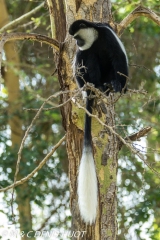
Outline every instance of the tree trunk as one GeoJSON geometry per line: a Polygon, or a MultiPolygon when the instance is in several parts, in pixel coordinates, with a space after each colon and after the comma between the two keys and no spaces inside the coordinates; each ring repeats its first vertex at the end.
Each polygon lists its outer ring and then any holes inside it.
{"type": "MultiPolygon", "coordinates": [[[[82,111],[69,102],[63,106],[61,110],[63,121],[63,125],[66,131],[66,143],[69,161],[70,194],[70,204],[72,216],[72,239],[77,239],[78,235],[80,239],[93,240],[102,240],[106,239],[115,240],[117,236],[117,229],[116,214],[117,210],[116,189],[117,160],[118,146],[116,137],[105,127],[92,118],[92,136],[94,148],[94,156],[96,163],[99,191],[99,205],[96,223],[91,226],[87,225],[81,220],[77,203],[77,179],[78,169],[80,162],[82,150],[83,134],[83,127],[82,118],[84,118],[82,111]]],[[[67,27],[76,19],[88,19],[88,20],[108,22],[111,17],[111,6],[110,1],[92,0],[88,1],[68,0],[66,1],[67,27]]],[[[60,86],[63,91],[75,89],[75,83],[72,82],[73,76],[71,67],[73,58],[75,53],[75,41],[67,35],[67,41],[60,45],[58,64],[57,63],[60,86]]],[[[108,98],[106,117],[103,116],[104,121],[108,126],[113,127],[115,126],[114,119],[115,111],[114,113],[113,95],[108,98]]],[[[61,102],[65,102],[72,96],[69,94],[64,94],[61,99],[61,102]]],[[[60,37],[55,37],[58,39],[63,39],[60,37]]],[[[65,27],[63,24],[61,28],[65,27]]]]}
{"type": "MultiPolygon", "coordinates": [[[[5,52],[7,61],[11,66],[8,65],[7,70],[4,77],[5,78],[5,82],[8,92],[8,101],[9,105],[8,110],[9,119],[9,123],[11,130],[11,136],[12,148],[19,148],[22,138],[23,133],[22,130],[22,122],[20,116],[21,106],[20,102],[19,79],[18,75],[15,71],[14,63],[17,67],[18,66],[19,60],[19,58],[17,50],[16,50],[14,42],[7,42],[4,47],[5,52]]],[[[31,210],[29,194],[28,185],[27,183],[17,188],[16,189],[16,198],[18,206],[19,216],[20,230],[23,231],[28,232],[32,230],[32,225],[31,210]]],[[[0,28],[9,22],[9,18],[4,0],[0,0],[0,28]]],[[[20,172],[17,177],[17,180],[25,176],[22,176],[20,172]]],[[[27,236],[25,236],[21,238],[24,240],[28,240],[27,236]]],[[[15,165],[11,167],[15,170],[15,165]]],[[[34,238],[29,238],[32,239],[34,238]]]]}

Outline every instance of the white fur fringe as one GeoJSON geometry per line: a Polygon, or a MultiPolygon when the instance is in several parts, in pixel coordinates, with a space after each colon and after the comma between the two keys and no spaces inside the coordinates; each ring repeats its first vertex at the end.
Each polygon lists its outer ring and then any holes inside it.
{"type": "Polygon", "coordinates": [[[95,165],[94,161],[91,147],[85,147],[83,150],[82,156],[79,169],[78,182],[78,201],[80,213],[82,218],[86,223],[91,224],[95,222],[97,210],[98,201],[97,198],[97,194],[98,190],[97,189],[97,179],[95,165]]]}

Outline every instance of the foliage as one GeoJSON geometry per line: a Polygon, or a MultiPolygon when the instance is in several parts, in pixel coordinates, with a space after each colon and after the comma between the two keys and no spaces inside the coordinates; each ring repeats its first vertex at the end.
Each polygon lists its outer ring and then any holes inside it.
{"type": "MultiPolygon", "coordinates": [[[[159,58],[160,54],[159,31],[159,26],[145,18],[141,18],[132,23],[125,31],[122,37],[122,39],[125,45],[129,59],[130,69],[129,89],[144,90],[148,92],[148,94],[127,94],[116,104],[117,114],[117,129],[124,137],[146,126],[151,126],[152,130],[147,138],[143,138],[141,142],[137,142],[133,145],[138,149],[141,149],[142,153],[146,155],[146,159],[149,164],[159,172],[160,167],[159,162],[159,134],[160,130],[159,119],[159,85],[160,77],[159,58]]],[[[145,164],[132,154],[124,147],[120,155],[119,165],[118,184],[119,214],[118,214],[120,234],[119,235],[119,239],[137,239],[146,239],[146,234],[152,238],[150,239],[160,239],[158,238],[160,216],[159,211],[159,196],[160,192],[159,185],[159,176],[156,176],[145,164]],[[135,230],[137,235],[133,235],[135,230]]],[[[149,5],[157,10],[158,6],[156,1],[148,1],[145,6],[149,5]]],[[[137,2],[132,1],[132,4],[128,4],[126,8],[127,12],[131,10],[137,2]]],[[[121,13],[121,4],[119,0],[114,8],[121,13]]],[[[115,17],[119,19],[121,15],[116,13],[115,17]]],[[[124,10],[124,16],[126,13],[124,10]]]]}
{"type": "MultiPolygon", "coordinates": [[[[55,69],[53,50],[48,46],[37,43],[33,43],[29,41],[15,42],[15,51],[19,52],[20,64],[15,68],[14,63],[8,63],[4,56],[3,61],[4,71],[3,76],[5,80],[5,73],[9,67],[20,77],[20,97],[18,101],[21,107],[18,112],[14,112],[12,116],[8,113],[8,93],[5,85],[2,85],[2,93],[0,99],[0,129],[1,165],[0,169],[1,181],[1,187],[5,187],[14,182],[15,167],[19,146],[11,147],[11,134],[8,122],[14,115],[18,116],[23,122],[23,134],[24,134],[36,113],[35,109],[39,109],[45,99],[59,91],[59,86],[56,74],[52,75],[55,69]]],[[[22,195],[27,194],[30,198],[32,209],[33,227],[35,231],[42,226],[48,229],[55,228],[67,228],[70,222],[69,205],[69,195],[67,171],[68,162],[66,154],[65,145],[62,145],[60,150],[57,150],[55,154],[48,160],[46,165],[32,178],[29,180],[27,192],[22,195]],[[51,213],[55,210],[54,219],[51,213]],[[38,209],[38,214],[33,210],[38,209]],[[44,224],[47,217],[48,219],[44,224]]],[[[22,158],[20,166],[20,172],[22,177],[26,176],[37,167],[39,163],[64,134],[64,131],[61,122],[61,117],[60,110],[56,108],[54,109],[43,110],[27,137],[22,154],[22,158]]],[[[43,8],[32,17],[12,31],[36,32],[45,35],[49,35],[50,31],[49,24],[49,14],[47,9],[43,8]]],[[[37,6],[37,2],[33,2],[23,1],[22,5],[20,0],[12,1],[6,1],[11,20],[13,20],[37,6]]],[[[6,192],[3,197],[4,203],[4,207],[2,211],[12,222],[13,218],[12,212],[7,210],[11,203],[11,195],[6,192]]],[[[51,108],[59,103],[59,99],[54,98],[51,106],[49,103],[45,105],[45,108],[51,108]]],[[[16,203],[13,206],[14,214],[18,215],[16,203]]],[[[16,187],[16,194],[23,190],[16,187]]]]}
{"type": "MultiPolygon", "coordinates": [[[[139,142],[135,142],[135,147],[139,148],[142,143],[141,149],[146,156],[147,162],[159,172],[160,124],[160,106],[159,102],[160,82],[160,54],[159,27],[154,23],[146,18],[139,18],[131,24],[125,31],[122,37],[128,55],[130,66],[130,78],[128,88],[138,90],[145,89],[149,94],[127,94],[117,102],[116,107],[117,130],[123,137],[140,129],[145,126],[152,126],[152,130],[148,137],[139,142]]],[[[118,190],[119,208],[118,212],[119,230],[119,239],[146,239],[144,232],[152,239],[159,240],[160,227],[160,215],[159,200],[160,192],[159,185],[160,179],[141,161],[137,158],[123,146],[119,159],[118,190]],[[147,222],[148,224],[144,231],[144,226],[147,222]],[[136,231],[136,235],[132,234],[136,231]]],[[[14,113],[19,116],[23,123],[23,132],[25,132],[36,113],[31,109],[38,109],[46,98],[59,90],[57,75],[51,76],[55,70],[54,58],[52,49],[45,45],[24,41],[15,43],[15,48],[20,57],[19,71],[17,73],[20,78],[20,89],[21,93],[19,101],[22,107],[19,112],[14,113]]],[[[40,228],[45,220],[54,209],[60,204],[59,209],[54,213],[56,217],[48,220],[45,226],[46,229],[68,227],[70,220],[70,216],[67,211],[69,202],[68,183],[66,174],[67,170],[67,159],[64,144],[39,172],[36,176],[29,181],[29,193],[33,211],[38,206],[40,214],[33,214],[34,229],[40,228]],[[65,212],[62,217],[60,211],[65,212]]],[[[35,168],[49,150],[65,132],[62,127],[60,109],[44,110],[29,134],[23,150],[23,156],[20,167],[21,174],[25,176],[35,168]]],[[[15,162],[17,158],[17,146],[11,149],[11,144],[10,129],[8,123],[10,116],[7,111],[8,107],[8,94],[4,84],[2,93],[0,97],[0,130],[1,164],[0,168],[1,180],[1,187],[5,187],[13,182],[15,170],[15,162]]],[[[36,32],[45,35],[50,35],[50,22],[48,10],[43,8],[30,19],[18,26],[13,31],[36,32]]],[[[114,19],[119,22],[140,3],[145,6],[157,11],[159,10],[159,0],[149,1],[144,0],[124,1],[114,0],[112,9],[114,19]]],[[[26,1],[16,0],[14,1],[6,0],[7,7],[10,15],[10,20],[13,20],[37,6],[37,2],[31,1],[26,1]]],[[[1,211],[11,219],[11,211],[7,211],[11,200],[9,193],[5,193],[3,198],[4,202],[4,207],[1,211]]],[[[11,63],[7,63],[4,56],[3,66],[7,71],[7,67],[15,68],[11,63]]],[[[54,99],[53,104],[57,104],[60,99],[54,99]]],[[[15,210],[17,206],[14,206],[14,212],[18,214],[15,210]]],[[[51,107],[49,104],[44,107],[51,107]]]]}

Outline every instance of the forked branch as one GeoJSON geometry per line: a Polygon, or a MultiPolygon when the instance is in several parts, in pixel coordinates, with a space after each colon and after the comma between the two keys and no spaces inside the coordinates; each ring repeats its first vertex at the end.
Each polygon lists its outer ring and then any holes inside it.
{"type": "Polygon", "coordinates": [[[117,34],[120,35],[121,35],[126,27],[137,18],[143,16],[144,16],[151,19],[152,20],[160,26],[160,17],[156,14],[150,9],[142,6],[139,6],[136,8],[123,19],[120,24],[117,25],[117,34]]]}

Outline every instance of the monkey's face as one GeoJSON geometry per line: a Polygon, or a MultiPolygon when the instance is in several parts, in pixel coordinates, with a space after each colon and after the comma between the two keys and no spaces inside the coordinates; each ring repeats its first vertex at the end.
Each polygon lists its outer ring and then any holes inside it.
{"type": "Polygon", "coordinates": [[[77,20],[70,26],[69,31],[70,35],[71,35],[76,39],[77,43],[78,46],[81,51],[89,49],[97,38],[98,38],[98,32],[93,26],[93,24],[84,20],[77,20]]]}

